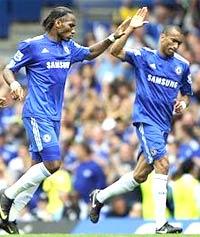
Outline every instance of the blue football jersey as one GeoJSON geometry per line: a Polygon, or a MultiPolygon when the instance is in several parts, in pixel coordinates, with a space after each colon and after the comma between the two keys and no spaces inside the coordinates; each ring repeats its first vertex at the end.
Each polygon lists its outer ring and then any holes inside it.
{"type": "Polygon", "coordinates": [[[191,82],[191,76],[189,66],[189,62],[180,55],[176,53],[171,57],[165,57],[161,55],[158,50],[152,50],[148,48],[143,48],[139,49],[127,49],[125,55],[125,60],[135,67],[136,81],[136,95],[134,104],[133,115],[133,123],[142,122],[149,124],[152,124],[160,128],[165,131],[170,131],[172,118],[173,114],[173,109],[178,92],[180,91],[182,95],[192,95],[191,82]]]}
{"type": "Polygon", "coordinates": [[[73,63],[84,60],[90,53],[89,48],[81,46],[72,40],[57,42],[48,38],[47,33],[21,42],[16,53],[7,66],[11,70],[15,73],[21,68],[25,66],[28,83],[28,90],[23,109],[23,117],[36,117],[47,118],[59,121],[61,117],[62,105],[63,101],[65,84],[70,67],[73,63]]]}

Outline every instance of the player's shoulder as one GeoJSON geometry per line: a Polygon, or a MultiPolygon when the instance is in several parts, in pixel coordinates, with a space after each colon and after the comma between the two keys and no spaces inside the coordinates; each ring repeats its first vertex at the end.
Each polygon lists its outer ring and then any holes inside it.
{"type": "Polygon", "coordinates": [[[152,49],[148,47],[143,47],[140,49],[147,53],[152,54],[156,54],[157,50],[152,49]]]}
{"type": "Polygon", "coordinates": [[[139,49],[139,53],[137,53],[145,57],[151,57],[155,55],[156,54],[156,50],[154,50],[148,47],[142,47],[139,49]]]}
{"type": "Polygon", "coordinates": [[[174,57],[177,61],[178,60],[183,63],[188,65],[191,63],[189,61],[179,54],[178,53],[174,53],[174,57]]]}
{"type": "Polygon", "coordinates": [[[18,46],[19,50],[23,50],[28,49],[33,50],[37,49],[37,47],[41,45],[42,41],[46,38],[44,38],[44,35],[39,35],[37,36],[23,40],[20,42],[18,46]]]}
{"type": "Polygon", "coordinates": [[[130,54],[134,54],[135,56],[140,55],[141,55],[141,53],[140,48],[133,48],[125,47],[125,52],[130,54]]]}
{"type": "Polygon", "coordinates": [[[21,43],[23,44],[30,45],[34,44],[38,44],[45,39],[44,35],[39,35],[37,36],[23,40],[21,43]]]}
{"type": "Polygon", "coordinates": [[[71,40],[63,40],[63,45],[64,51],[68,54],[72,53],[75,48],[77,48],[81,47],[79,44],[74,41],[75,40],[69,39],[71,40]]]}
{"type": "Polygon", "coordinates": [[[146,47],[134,48],[127,48],[129,47],[125,48],[125,52],[131,54],[129,55],[134,54],[136,56],[142,56],[146,57],[147,56],[156,54],[156,50],[154,50],[150,48],[146,47]]]}
{"type": "Polygon", "coordinates": [[[80,44],[75,41],[71,39],[67,41],[65,41],[68,46],[73,48],[74,47],[79,48],[82,46],[80,44]]]}

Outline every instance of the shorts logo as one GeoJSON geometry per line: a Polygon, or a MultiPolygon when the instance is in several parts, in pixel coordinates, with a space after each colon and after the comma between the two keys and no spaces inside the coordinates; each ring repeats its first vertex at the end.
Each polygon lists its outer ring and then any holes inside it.
{"type": "Polygon", "coordinates": [[[46,134],[44,135],[43,136],[43,141],[47,143],[51,141],[51,135],[47,134],[46,134]]]}
{"type": "Polygon", "coordinates": [[[157,150],[155,148],[151,148],[150,151],[151,155],[154,156],[157,154],[157,150]]]}

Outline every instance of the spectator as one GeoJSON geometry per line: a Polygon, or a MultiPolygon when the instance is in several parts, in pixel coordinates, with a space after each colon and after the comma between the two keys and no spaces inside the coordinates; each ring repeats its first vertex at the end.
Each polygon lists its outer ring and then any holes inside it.
{"type": "Polygon", "coordinates": [[[61,170],[56,171],[53,175],[47,178],[43,183],[43,190],[44,190],[46,194],[48,199],[47,208],[48,213],[51,215],[53,220],[57,221],[61,219],[65,203],[65,201],[67,198],[68,194],[72,191],[72,187],[71,178],[68,172],[63,169],[59,169],[61,170]]]}
{"type": "Polygon", "coordinates": [[[187,218],[192,219],[196,219],[200,217],[200,199],[199,197],[200,185],[197,179],[197,172],[199,172],[193,160],[188,159],[188,160],[183,161],[182,165],[181,165],[179,170],[177,171],[181,177],[173,182],[172,183],[173,194],[175,205],[175,218],[180,219],[185,219],[187,218]],[[187,187],[187,192],[185,192],[185,187],[187,187]]]}
{"type": "Polygon", "coordinates": [[[111,202],[111,207],[110,212],[109,210],[106,216],[109,217],[124,217],[128,216],[129,210],[129,209],[125,200],[123,197],[118,196],[118,197],[113,198],[111,202]]]}
{"type": "Polygon", "coordinates": [[[104,173],[102,169],[96,162],[92,160],[92,152],[88,145],[84,143],[81,143],[76,145],[76,151],[77,159],[78,159],[80,163],[76,170],[74,174],[74,188],[75,190],[78,194],[80,199],[87,203],[89,202],[89,195],[91,191],[95,188],[100,188],[105,187],[106,183],[106,178],[104,173]]]}

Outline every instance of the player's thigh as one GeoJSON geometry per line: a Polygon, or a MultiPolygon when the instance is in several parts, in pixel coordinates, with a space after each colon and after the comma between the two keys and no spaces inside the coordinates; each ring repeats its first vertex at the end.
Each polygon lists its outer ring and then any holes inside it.
{"type": "Polygon", "coordinates": [[[24,118],[23,120],[27,135],[30,145],[30,150],[32,154],[33,159],[38,157],[38,160],[40,156],[42,161],[49,161],[60,160],[60,149],[58,140],[59,138],[59,134],[56,127],[55,122],[37,118],[31,118],[24,118]]]}
{"type": "Polygon", "coordinates": [[[169,170],[169,161],[167,156],[165,156],[159,159],[154,161],[154,165],[155,173],[162,174],[163,174],[167,175],[169,170]]]}
{"type": "Polygon", "coordinates": [[[162,130],[152,125],[147,124],[143,123],[138,123],[136,126],[136,130],[138,138],[140,142],[141,150],[148,163],[151,164],[156,160],[158,160],[165,156],[166,156],[167,151],[166,148],[166,139],[162,130]]]}

